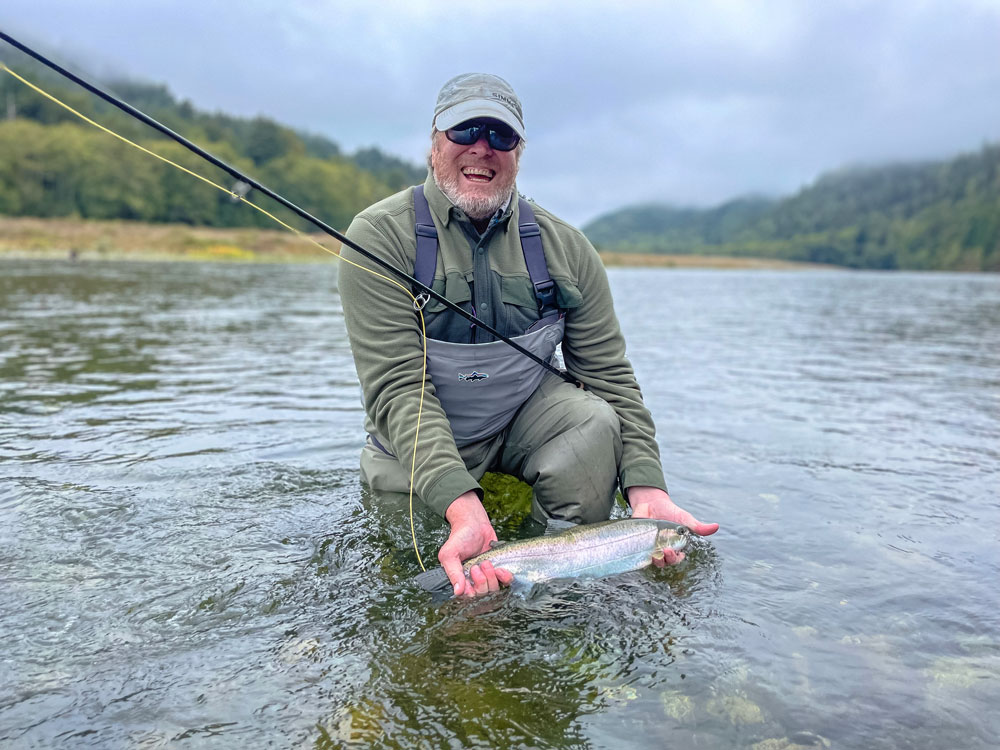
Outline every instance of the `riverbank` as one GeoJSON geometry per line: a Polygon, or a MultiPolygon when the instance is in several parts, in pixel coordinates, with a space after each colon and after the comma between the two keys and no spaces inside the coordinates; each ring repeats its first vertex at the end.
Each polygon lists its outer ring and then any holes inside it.
{"type": "MultiPolygon", "coordinates": [[[[0,258],[27,258],[89,260],[206,261],[267,262],[329,262],[339,249],[339,243],[333,238],[321,233],[306,235],[327,249],[328,253],[289,231],[280,229],[195,227],[182,224],[153,224],[123,221],[104,221],[58,218],[0,217],[0,258]]],[[[600,253],[606,266],[737,269],[788,269],[833,268],[826,266],[769,259],[682,255],[660,255],[629,253],[600,253]]]]}
{"type": "Polygon", "coordinates": [[[620,266],[637,267],[689,268],[726,269],[795,270],[839,270],[838,266],[763,258],[695,255],[600,252],[600,256],[606,267],[620,266]]]}
{"type": "MultiPolygon", "coordinates": [[[[22,217],[0,217],[0,257],[41,258],[87,260],[145,260],[269,262],[327,262],[332,256],[291,231],[280,229],[195,227],[182,224],[152,224],[139,222],[68,219],[46,219],[22,217]]],[[[318,233],[304,235],[318,242],[332,253],[339,251],[339,243],[328,235],[318,233]]]]}

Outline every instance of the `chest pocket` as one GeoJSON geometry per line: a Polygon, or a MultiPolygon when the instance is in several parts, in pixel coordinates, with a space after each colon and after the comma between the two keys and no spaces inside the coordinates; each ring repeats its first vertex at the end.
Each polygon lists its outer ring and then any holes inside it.
{"type": "Polygon", "coordinates": [[[503,318],[501,332],[508,336],[519,336],[529,331],[540,319],[537,299],[534,294],[532,284],[528,277],[499,277],[500,296],[503,307],[503,318]]]}
{"type": "MultiPolygon", "coordinates": [[[[432,298],[423,309],[428,338],[459,343],[469,343],[471,326],[469,321],[448,308],[441,302],[432,298]]],[[[450,274],[446,279],[434,279],[432,288],[451,302],[471,313],[472,291],[469,281],[459,274],[450,274]]]]}

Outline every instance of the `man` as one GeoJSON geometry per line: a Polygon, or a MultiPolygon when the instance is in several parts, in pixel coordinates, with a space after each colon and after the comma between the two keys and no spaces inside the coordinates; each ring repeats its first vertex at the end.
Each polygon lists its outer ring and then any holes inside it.
{"type": "MultiPolygon", "coordinates": [[[[497,537],[482,504],[479,480],[488,469],[515,475],[533,486],[533,517],[585,522],[608,519],[616,488],[620,485],[635,517],[654,517],[679,522],[701,535],[714,533],[719,525],[702,523],[673,503],[667,493],[652,422],[627,359],[603,264],[583,234],[538,206],[519,199],[514,185],[526,139],[521,103],[508,82],[491,74],[465,74],[449,80],[440,91],[434,113],[429,175],[423,186],[407,189],[368,208],[355,218],[346,236],[410,274],[548,362],[560,342],[567,371],[585,387],[577,388],[432,299],[424,307],[429,383],[423,380],[423,336],[412,299],[403,289],[347,263],[340,266],[340,287],[349,337],[364,397],[368,441],[361,455],[362,478],[375,490],[405,492],[409,489],[415,432],[420,414],[413,492],[448,520],[452,532],[437,556],[458,595],[476,595],[510,584],[511,575],[486,563],[472,568],[467,582],[461,562],[487,549],[497,537]]],[[[343,258],[369,267],[360,255],[344,247],[343,258]]],[[[666,549],[664,564],[678,562],[684,555],[666,549]]]]}

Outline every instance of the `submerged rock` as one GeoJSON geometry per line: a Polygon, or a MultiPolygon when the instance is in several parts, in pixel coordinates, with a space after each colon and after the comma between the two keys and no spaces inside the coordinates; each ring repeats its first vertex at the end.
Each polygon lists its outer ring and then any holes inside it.
{"type": "Polygon", "coordinates": [[[744,696],[740,695],[730,695],[714,698],[708,702],[706,709],[710,714],[728,719],[733,725],[743,725],[763,723],[764,719],[763,710],[757,705],[744,696]]]}
{"type": "Polygon", "coordinates": [[[986,685],[995,678],[998,660],[992,660],[992,664],[977,657],[943,657],[935,661],[925,673],[931,680],[934,687],[947,690],[967,690],[980,685],[986,685]]]}
{"type": "Polygon", "coordinates": [[[691,697],[678,691],[669,691],[664,693],[660,696],[664,711],[667,716],[679,722],[684,722],[693,718],[695,713],[695,703],[691,697]]]}
{"type": "Polygon", "coordinates": [[[278,660],[282,663],[288,665],[293,665],[305,659],[315,660],[321,643],[315,638],[305,638],[303,639],[293,638],[282,644],[277,654],[278,660]]]}

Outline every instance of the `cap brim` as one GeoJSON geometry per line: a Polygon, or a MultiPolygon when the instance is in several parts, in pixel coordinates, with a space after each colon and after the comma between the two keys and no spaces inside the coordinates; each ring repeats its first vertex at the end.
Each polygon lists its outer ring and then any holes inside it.
{"type": "Polygon", "coordinates": [[[510,126],[522,139],[526,137],[523,127],[513,113],[503,105],[484,99],[460,103],[444,110],[435,117],[434,126],[439,131],[447,130],[467,120],[479,118],[490,118],[499,120],[510,126]]]}

